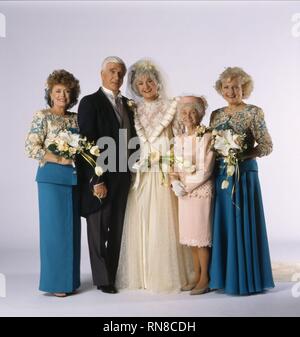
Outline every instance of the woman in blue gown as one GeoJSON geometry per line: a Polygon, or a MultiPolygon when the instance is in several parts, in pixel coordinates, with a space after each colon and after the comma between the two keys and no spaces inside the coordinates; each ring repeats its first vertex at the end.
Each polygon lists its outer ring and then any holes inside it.
{"type": "Polygon", "coordinates": [[[61,297],[73,292],[80,286],[80,225],[79,204],[77,186],[77,173],[73,161],[56,155],[47,149],[52,140],[60,131],[67,130],[78,133],[77,115],[67,110],[77,103],[80,91],[79,82],[72,74],[64,70],[58,70],[50,74],[47,80],[46,98],[49,108],[37,112],[34,116],[31,127],[26,139],[25,148],[28,156],[38,160],[40,164],[37,173],[36,179],[38,187],[40,229],[40,249],[41,269],[39,290],[52,293],[56,296],[61,297]]]}
{"type": "Polygon", "coordinates": [[[229,185],[227,189],[221,189],[222,181],[226,179],[227,175],[222,158],[217,161],[216,169],[214,214],[213,225],[213,243],[210,274],[210,289],[223,289],[226,294],[246,295],[261,292],[265,289],[274,287],[270,259],[264,213],[258,173],[258,167],[256,158],[268,155],[272,150],[272,141],[267,129],[262,109],[254,105],[244,103],[243,99],[248,98],[253,88],[252,78],[240,68],[235,67],[226,69],[220,76],[216,84],[216,89],[227,102],[227,106],[214,111],[211,116],[210,126],[218,130],[230,129],[235,133],[246,135],[245,141],[248,149],[243,153],[239,166],[239,174],[235,173],[229,180],[229,185]]]}

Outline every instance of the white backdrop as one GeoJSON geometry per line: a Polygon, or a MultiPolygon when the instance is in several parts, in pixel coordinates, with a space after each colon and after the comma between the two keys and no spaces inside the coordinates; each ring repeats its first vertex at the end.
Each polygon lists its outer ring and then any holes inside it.
{"type": "Polygon", "coordinates": [[[211,111],[226,104],[213,88],[218,75],[228,66],[241,66],[252,75],[255,81],[254,91],[248,102],[260,106],[264,109],[268,127],[274,142],[274,152],[269,156],[259,160],[260,176],[270,242],[280,240],[300,240],[299,227],[299,185],[298,170],[299,164],[298,133],[300,122],[300,13],[300,2],[219,1],[181,2],[177,1],[129,2],[125,1],[95,2],[26,2],[0,1],[0,12],[6,17],[0,16],[0,124],[1,154],[0,177],[0,249],[38,247],[38,222],[37,189],[34,181],[37,163],[24,155],[24,141],[34,112],[46,105],[43,99],[45,78],[55,69],[65,68],[80,79],[82,96],[95,91],[100,85],[99,71],[103,58],[109,55],[118,55],[129,65],[142,57],[150,57],[159,64],[167,75],[170,96],[188,92],[204,94],[209,102],[208,116],[211,111]]]}

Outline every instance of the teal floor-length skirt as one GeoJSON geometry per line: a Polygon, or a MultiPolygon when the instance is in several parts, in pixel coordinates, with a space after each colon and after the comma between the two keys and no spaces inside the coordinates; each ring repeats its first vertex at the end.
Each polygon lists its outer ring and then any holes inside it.
{"type": "Polygon", "coordinates": [[[223,161],[217,161],[216,169],[215,190],[214,214],[213,223],[213,240],[210,273],[210,288],[215,289],[223,289],[225,293],[231,294],[244,295],[261,292],[265,289],[274,287],[271,266],[266,227],[261,192],[258,174],[258,167],[255,159],[242,161],[239,167],[240,173],[239,180],[236,174],[229,180],[230,184],[228,188],[223,190],[221,188],[222,181],[226,178],[226,172],[223,161]],[[233,182],[234,184],[234,193],[232,194],[233,182]]]}
{"type": "Polygon", "coordinates": [[[38,186],[40,225],[40,249],[41,269],[39,290],[47,292],[61,292],[70,293],[77,289],[80,285],[80,217],[78,207],[78,193],[77,186],[56,184],[52,183],[43,183],[39,182],[38,186]]]}

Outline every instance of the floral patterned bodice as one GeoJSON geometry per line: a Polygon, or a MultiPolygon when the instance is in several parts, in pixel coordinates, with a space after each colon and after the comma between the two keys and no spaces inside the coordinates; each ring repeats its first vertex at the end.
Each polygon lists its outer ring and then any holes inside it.
{"type": "Polygon", "coordinates": [[[25,151],[28,157],[36,159],[40,161],[44,158],[45,153],[50,141],[53,137],[57,136],[59,132],[65,129],[76,131],[78,132],[77,114],[72,112],[68,112],[62,116],[53,114],[49,109],[45,109],[37,112],[34,116],[32,121],[30,130],[26,138],[25,145],[25,151]]]}
{"type": "Polygon", "coordinates": [[[242,134],[246,134],[246,141],[248,149],[253,149],[256,141],[257,145],[256,150],[257,148],[260,157],[265,156],[271,153],[273,148],[273,145],[271,137],[267,129],[263,111],[262,109],[254,105],[249,104],[242,110],[230,116],[226,114],[225,107],[213,111],[211,116],[210,123],[210,127],[218,129],[232,129],[236,133],[242,134]]]}

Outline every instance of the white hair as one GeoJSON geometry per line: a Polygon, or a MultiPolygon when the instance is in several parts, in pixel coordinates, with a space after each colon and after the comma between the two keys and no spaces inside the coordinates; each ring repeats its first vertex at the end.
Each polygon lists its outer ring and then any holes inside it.
{"type": "Polygon", "coordinates": [[[181,114],[182,109],[186,107],[190,107],[195,108],[201,121],[203,118],[208,105],[206,100],[204,96],[191,93],[184,93],[180,96],[178,96],[178,98],[191,97],[195,98],[197,102],[189,103],[185,102],[185,103],[180,102],[180,99],[177,105],[177,109],[173,122],[173,132],[177,134],[175,135],[180,135],[184,133],[185,127],[182,121],[181,114]]]}
{"type": "Polygon", "coordinates": [[[180,112],[183,107],[186,106],[193,106],[197,111],[200,117],[202,117],[204,116],[207,109],[208,105],[206,98],[202,95],[198,95],[191,93],[184,93],[178,97],[182,97],[181,98],[187,97],[191,97],[195,98],[198,102],[196,103],[181,103],[180,100],[177,106],[177,111],[180,112]]]}
{"type": "Polygon", "coordinates": [[[107,57],[103,60],[101,68],[102,71],[105,70],[106,67],[108,63],[112,63],[121,64],[123,66],[124,70],[124,76],[126,73],[127,69],[125,64],[123,60],[120,58],[116,56],[110,56],[108,57],[107,57]]]}
{"type": "Polygon", "coordinates": [[[156,64],[152,61],[148,59],[141,59],[135,63],[129,68],[127,84],[127,89],[129,96],[133,97],[135,100],[140,98],[141,96],[138,89],[136,85],[136,81],[142,76],[148,76],[154,81],[157,86],[158,94],[160,98],[165,98],[166,95],[165,90],[165,85],[164,81],[162,77],[161,71],[156,64]]]}

